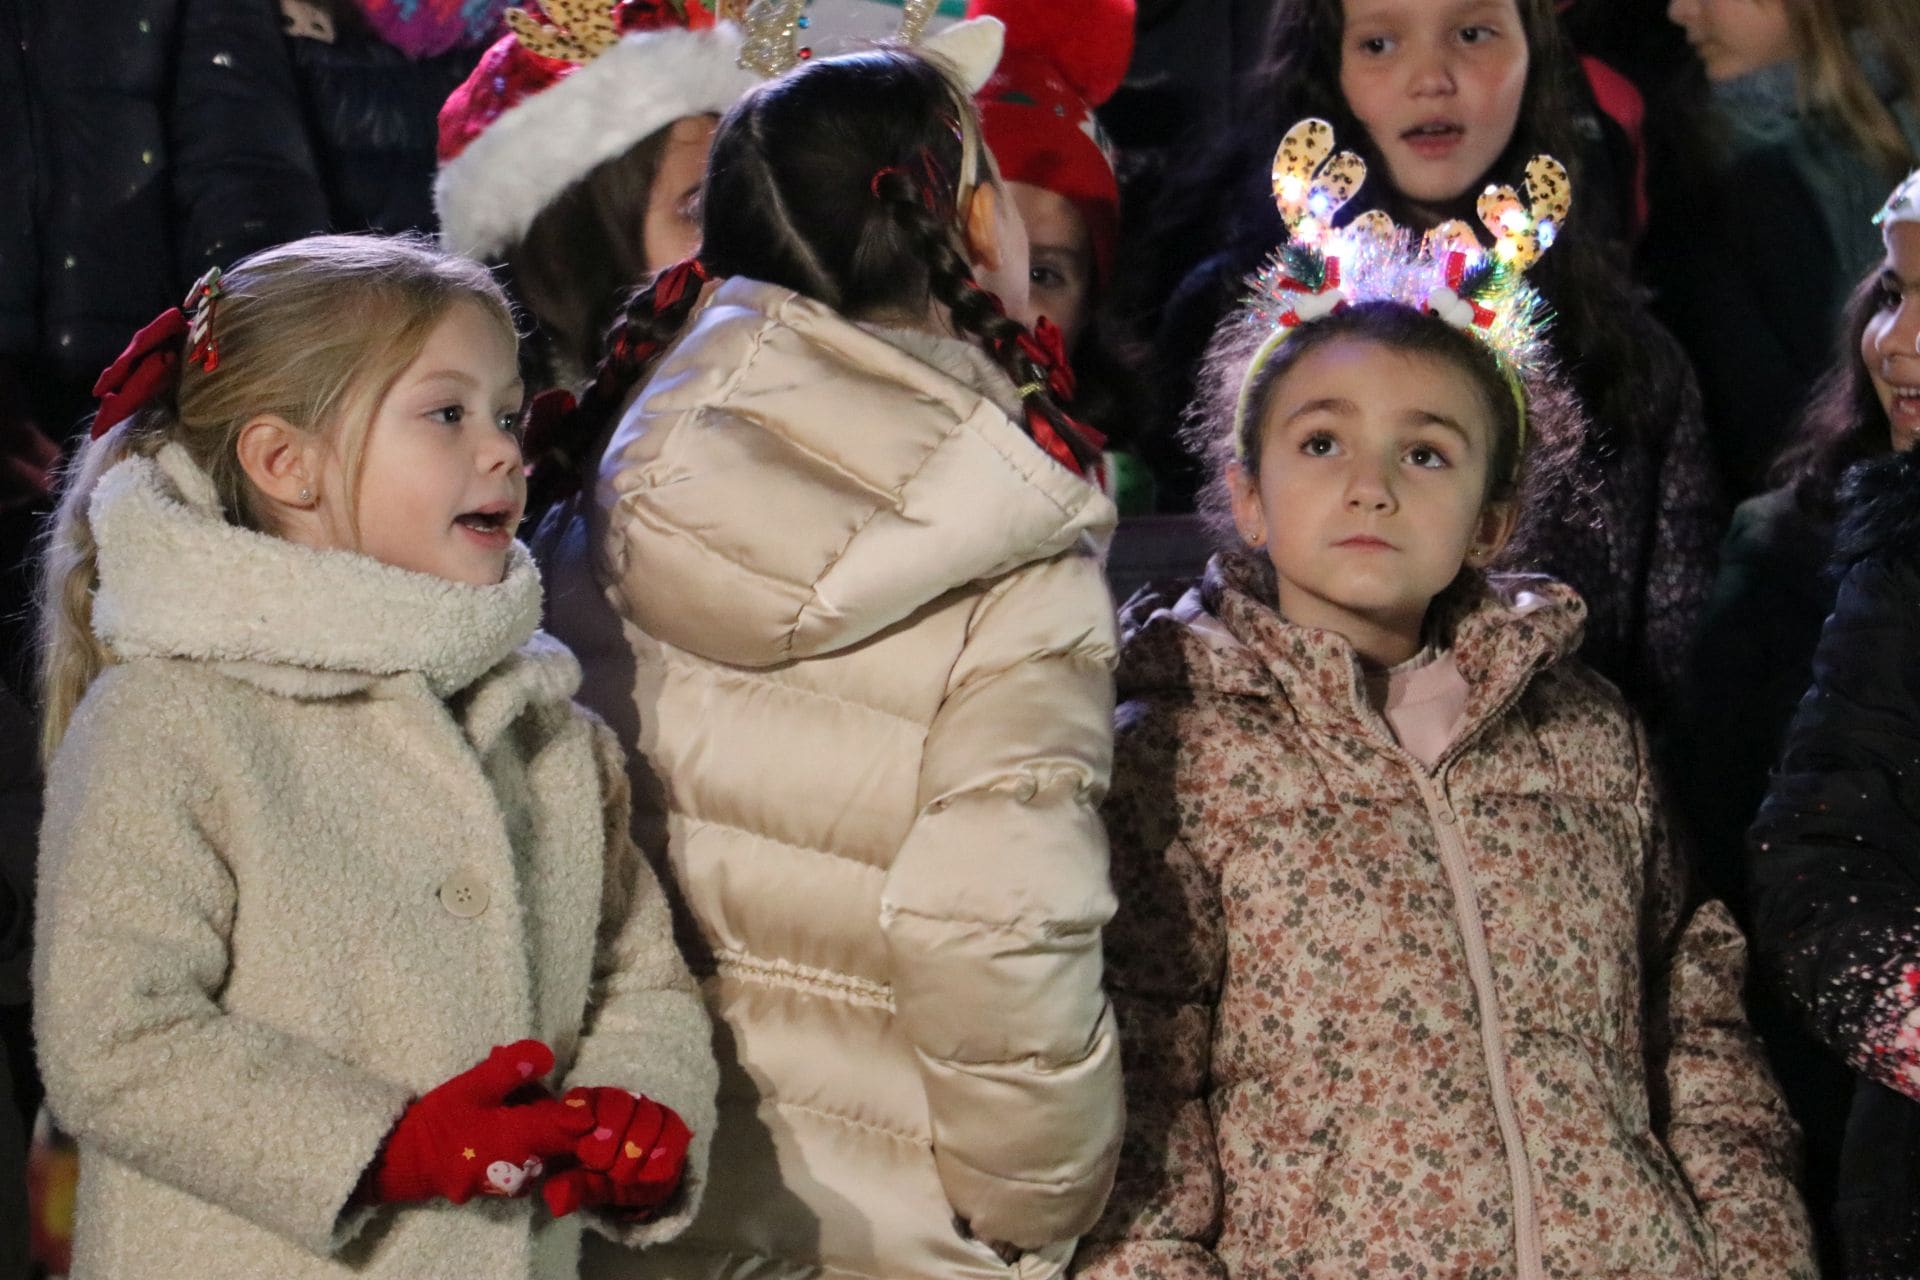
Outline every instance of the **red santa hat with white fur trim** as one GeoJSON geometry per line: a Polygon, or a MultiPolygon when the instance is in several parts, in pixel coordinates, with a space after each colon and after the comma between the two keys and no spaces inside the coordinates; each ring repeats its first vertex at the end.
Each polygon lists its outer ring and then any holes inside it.
{"type": "Polygon", "coordinates": [[[506,12],[511,31],[489,49],[465,83],[450,96],[439,114],[439,171],[433,194],[445,248],[477,258],[495,257],[520,240],[543,209],[593,170],[683,117],[723,112],[759,80],[738,64],[742,36],[732,23],[718,22],[703,0],[538,0],[506,12]]]}

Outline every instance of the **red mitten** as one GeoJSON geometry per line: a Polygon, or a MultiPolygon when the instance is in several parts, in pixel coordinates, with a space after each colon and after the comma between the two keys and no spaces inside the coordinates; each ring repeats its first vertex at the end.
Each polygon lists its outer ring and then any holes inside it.
{"type": "Polygon", "coordinates": [[[413,1103],[397,1122],[363,1184],[365,1199],[375,1203],[410,1203],[440,1197],[461,1205],[475,1195],[512,1196],[529,1192],[548,1158],[570,1153],[594,1123],[583,1108],[567,1106],[538,1087],[541,1078],[554,1068],[554,1053],[538,1040],[525,1040],[494,1048],[483,1062],[441,1084],[413,1103]],[[537,1098],[509,1104],[508,1096],[531,1087],[539,1090],[537,1098]]]}
{"type": "Polygon", "coordinates": [[[640,1216],[668,1201],[681,1182],[692,1133],[674,1111],[646,1097],[619,1088],[599,1087],[570,1090],[563,1105],[591,1115],[593,1126],[572,1148],[580,1166],[556,1173],[543,1184],[542,1194],[552,1214],[558,1218],[583,1207],[608,1206],[640,1216]]]}

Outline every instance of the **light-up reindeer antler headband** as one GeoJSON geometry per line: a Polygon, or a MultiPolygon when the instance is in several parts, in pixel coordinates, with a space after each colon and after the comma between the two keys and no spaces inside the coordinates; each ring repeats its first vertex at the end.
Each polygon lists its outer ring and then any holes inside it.
{"type": "Polygon", "coordinates": [[[1251,280],[1242,320],[1270,331],[1243,374],[1233,425],[1236,456],[1247,457],[1249,399],[1259,373],[1295,330],[1357,302],[1390,301],[1433,314],[1481,339],[1492,351],[1513,392],[1523,433],[1526,419],[1525,379],[1546,362],[1545,304],[1523,276],[1555,242],[1571,207],[1570,181],[1564,166],[1550,156],[1534,156],[1527,168],[1525,201],[1511,186],[1489,186],[1479,199],[1476,210],[1495,242],[1486,250],[1468,225],[1455,219],[1433,228],[1418,244],[1381,211],[1370,211],[1341,228],[1334,225],[1337,214],[1366,180],[1366,163],[1351,151],[1334,152],[1334,131],[1326,121],[1309,118],[1290,128],[1276,154],[1272,172],[1274,196],[1291,238],[1251,280]]]}

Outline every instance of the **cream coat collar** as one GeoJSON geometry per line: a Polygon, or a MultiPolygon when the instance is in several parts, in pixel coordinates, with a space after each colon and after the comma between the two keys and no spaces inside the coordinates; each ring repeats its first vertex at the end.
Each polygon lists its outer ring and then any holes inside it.
{"type": "Polygon", "coordinates": [[[356,553],[316,550],[234,525],[222,517],[211,481],[178,445],[169,444],[153,458],[129,457],[102,476],[89,506],[100,568],[92,622],[96,633],[118,658],[178,657],[220,664],[238,677],[291,696],[332,697],[357,693],[381,678],[417,672],[442,700],[468,687],[534,637],[542,597],[537,571],[523,546],[512,546],[506,579],[496,586],[473,587],[388,566],[356,553]]]}

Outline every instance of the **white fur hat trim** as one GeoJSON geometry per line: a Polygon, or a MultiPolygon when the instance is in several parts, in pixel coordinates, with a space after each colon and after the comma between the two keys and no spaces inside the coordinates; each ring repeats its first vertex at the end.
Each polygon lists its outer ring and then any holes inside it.
{"type": "Polygon", "coordinates": [[[444,248],[476,258],[494,257],[522,238],[537,216],[567,189],[598,167],[681,117],[723,112],[759,80],[737,65],[741,35],[731,23],[700,31],[668,30],[632,34],[553,85],[504,112],[439,171],[433,194],[444,248]]]}

